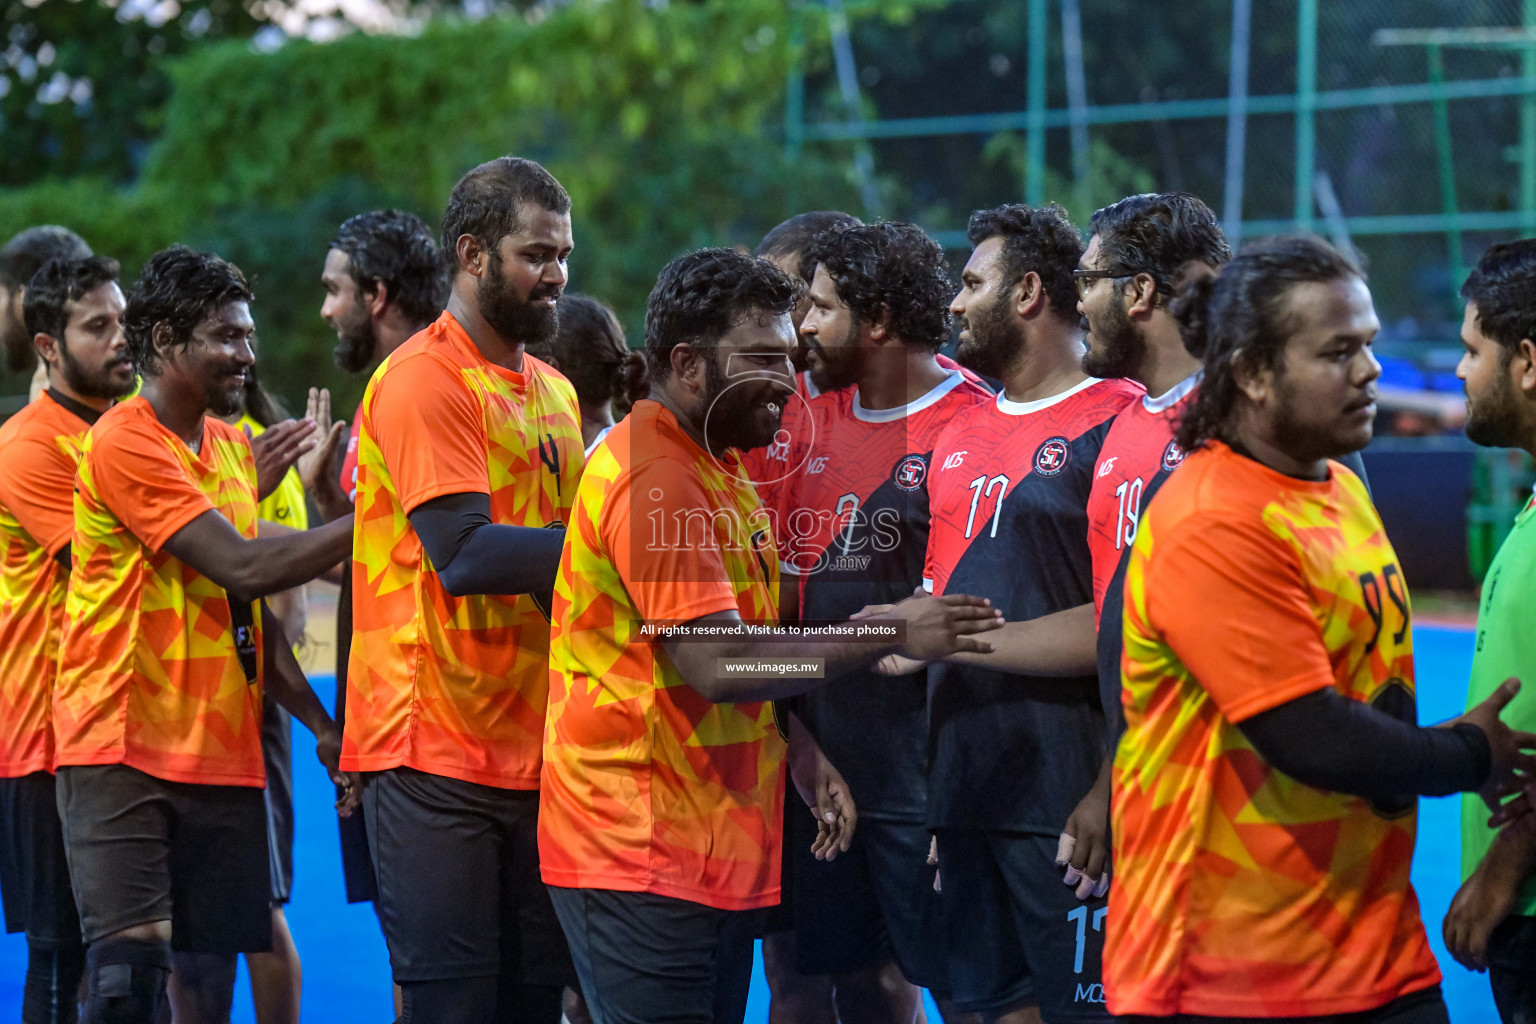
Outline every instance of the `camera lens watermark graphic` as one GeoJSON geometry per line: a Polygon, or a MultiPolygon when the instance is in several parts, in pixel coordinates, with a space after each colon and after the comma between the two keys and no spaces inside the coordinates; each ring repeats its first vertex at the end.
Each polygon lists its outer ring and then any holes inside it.
{"type": "Polygon", "coordinates": [[[746,353],[732,353],[728,356],[725,375],[731,382],[712,399],[704,414],[703,427],[705,445],[717,467],[738,479],[760,486],[778,483],[797,473],[809,457],[815,438],[815,423],[808,401],[797,387],[792,363],[787,355],[778,357],[783,364],[764,365],[764,357],[746,353]],[[712,425],[730,422],[730,427],[715,426],[715,434],[736,435],[735,423],[745,409],[749,411],[762,403],[761,392],[765,387],[775,392],[780,409],[779,424],[767,443],[768,470],[757,479],[750,479],[742,466],[727,466],[715,455],[711,437],[712,425]]]}

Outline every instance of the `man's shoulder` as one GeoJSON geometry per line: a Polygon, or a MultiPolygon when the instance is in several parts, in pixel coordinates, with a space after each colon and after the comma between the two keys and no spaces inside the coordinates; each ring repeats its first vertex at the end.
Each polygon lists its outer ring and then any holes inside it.
{"type": "Polygon", "coordinates": [[[28,405],[0,425],[0,465],[6,464],[14,458],[32,454],[30,450],[42,445],[51,451],[58,450],[59,438],[82,439],[90,428],[89,424],[45,396],[28,405]]]}

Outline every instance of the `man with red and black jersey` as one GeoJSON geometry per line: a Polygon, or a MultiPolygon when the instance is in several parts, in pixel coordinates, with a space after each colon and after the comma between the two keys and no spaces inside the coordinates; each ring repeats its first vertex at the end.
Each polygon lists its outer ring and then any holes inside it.
{"type": "MultiPolygon", "coordinates": [[[[928,531],[926,479],[934,440],[949,420],[966,408],[990,399],[989,392],[934,358],[948,335],[949,272],[942,248],[914,225],[886,223],[823,233],[804,254],[815,267],[800,332],[808,354],[816,431],[792,444],[794,472],[779,486],[775,512],[786,581],[798,581],[801,621],[841,621],[870,605],[894,603],[910,596],[922,579],[928,531]]],[[[920,1006],[918,985],[948,995],[939,903],[926,866],[926,679],[920,672],[890,679],[862,670],[797,699],[796,713],[846,779],[862,821],[849,853],[830,862],[812,859],[807,842],[791,839],[796,960],[800,974],[832,976],[842,1020],[910,1021],[920,1006]],[[906,980],[881,978],[893,960],[906,980]]],[[[795,832],[811,827],[799,814],[789,824],[795,832]]]]}
{"type": "Polygon", "coordinates": [[[1100,983],[1104,893],[1080,900],[1061,884],[1056,852],[1101,769],[1104,724],[1088,641],[1058,668],[1041,663],[1029,676],[1006,669],[1017,655],[1004,635],[1047,615],[1067,625],[1057,633],[1081,637],[1093,588],[1086,506],[1101,448],[1113,418],[1141,393],[1137,385],[1085,375],[1072,275],[1083,249],[1079,234],[1061,208],[1011,205],[973,214],[968,231],[975,246],[951,308],[963,325],[958,355],[965,366],[1005,384],[997,399],[961,411],[933,446],[928,478],[931,523],[924,583],[933,594],[977,593],[989,598],[1008,620],[992,655],[954,658],[936,668],[929,681],[928,812],[942,878],[944,930],[956,1009],[996,1021],[1048,1020],[1106,1020],[1100,983]]]}
{"type": "MultiPolygon", "coordinates": [[[[796,392],[786,399],[779,428],[771,444],[743,453],[743,465],[767,508],[776,507],[776,491],[798,468],[789,458],[797,439],[806,444],[814,429],[810,406],[822,394],[807,368],[807,347],[800,342],[791,359],[795,372],[796,392]]],[[[822,234],[862,225],[858,217],[839,211],[810,211],[793,216],[770,230],[759,244],[753,255],[765,259],[805,286],[789,316],[798,340],[801,324],[810,308],[808,293],[815,271],[815,263],[808,258],[807,253],[813,241],[822,234]]]]}

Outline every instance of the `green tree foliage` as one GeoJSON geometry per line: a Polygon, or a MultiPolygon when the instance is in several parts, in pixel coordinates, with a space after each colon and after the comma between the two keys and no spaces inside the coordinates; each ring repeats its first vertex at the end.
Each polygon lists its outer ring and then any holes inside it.
{"type": "Polygon", "coordinates": [[[309,383],[328,383],[353,399],[361,388],[328,365],[334,338],[319,318],[319,268],[332,231],[349,214],[388,203],[414,210],[435,225],[454,181],[476,163],[510,151],[544,162],[572,194],[576,243],[571,286],[613,302],[637,340],[646,295],[664,261],[705,243],[751,245],[779,219],[809,207],[847,207],[855,201],[845,149],[826,146],[790,165],[775,128],[783,113],[784,85],[793,58],[784,5],[774,0],[654,6],[639,0],[588,0],[536,17],[431,23],[416,39],[352,35],[326,45],[297,41],[265,54],[237,42],[209,46],[175,64],[163,130],[135,186],[117,190],[101,181],[42,186],[0,197],[0,237],[39,220],[68,222],[102,251],[121,255],[130,273],[149,252],[178,239],[209,247],[237,261],[255,280],[265,382],[294,407],[309,383]]]}
{"type": "Polygon", "coordinates": [[[45,176],[82,175],[120,182],[130,179],[158,130],[160,114],[170,94],[170,80],[165,71],[168,60],[221,37],[248,37],[262,22],[237,0],[9,0],[0,9],[0,30],[4,36],[0,68],[0,185],[21,185],[45,176]]]}

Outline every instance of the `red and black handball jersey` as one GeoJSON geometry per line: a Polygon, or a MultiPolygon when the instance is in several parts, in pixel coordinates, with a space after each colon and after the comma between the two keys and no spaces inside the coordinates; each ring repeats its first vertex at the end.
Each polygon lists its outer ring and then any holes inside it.
{"type": "Polygon", "coordinates": [[[1088,503],[1089,543],[1093,564],[1093,588],[1096,616],[1102,616],[1104,592],[1120,561],[1134,541],[1141,513],[1149,496],[1146,490],[1160,470],[1171,471],[1181,463],[1185,454],[1174,439],[1174,430],[1200,378],[1198,374],[1191,376],[1160,397],[1143,396],[1126,407],[1112,422],[1098,459],[1088,503]]]}
{"type": "MultiPolygon", "coordinates": [[[[864,409],[856,387],[825,394],[812,402],[817,424],[794,473],[783,481],[774,511],[783,567],[801,578],[800,614],[803,620],[844,620],[870,604],[892,603],[910,597],[923,578],[929,526],[927,481],[934,441],[953,418],[979,403],[991,403],[991,393],[952,368],[941,383],[917,400],[895,409],[864,409]]],[[[861,814],[922,822],[926,813],[926,672],[895,678],[857,671],[804,696],[795,707],[801,719],[848,782],[861,814]]]]}
{"type": "MultiPolygon", "coordinates": [[[[796,392],[785,401],[780,427],[771,443],[767,446],[742,452],[742,466],[755,486],[765,508],[774,509],[781,503],[780,490],[788,485],[791,478],[804,471],[810,448],[821,431],[829,408],[828,401],[836,392],[823,393],[816,387],[808,370],[796,375],[796,392]]],[[[958,372],[969,382],[991,393],[982,379],[944,355],[938,353],[934,360],[946,371],[958,372]]],[[[776,536],[782,548],[785,536],[776,536]]],[[[853,388],[841,389],[850,392],[853,388]]]]}
{"type": "Polygon", "coordinates": [[[1202,374],[1195,373],[1158,398],[1145,396],[1129,405],[1112,423],[1100,455],[1088,504],[1089,544],[1093,561],[1094,599],[1098,631],[1096,652],[1101,700],[1106,718],[1106,745],[1112,748],[1123,731],[1124,718],[1121,703],[1121,673],[1123,591],[1124,571],[1142,514],[1169,473],[1181,464],[1185,454],[1173,438],[1177,424],[1193,397],[1202,374]]]}
{"type": "MultiPolygon", "coordinates": [[[[1141,394],[1140,386],[1126,381],[1089,379],[1058,396],[1029,403],[1009,402],[1002,394],[957,416],[934,445],[929,483],[931,521],[925,582],[935,594],[964,593],[989,598],[1009,621],[1029,620],[1092,601],[1092,566],[1087,537],[1087,505],[1101,449],[1114,417],[1141,394]]],[[[929,826],[1057,833],[1097,776],[1102,760],[1103,720],[1096,677],[1032,678],[968,665],[942,663],[931,673],[929,692],[929,826]]]]}

